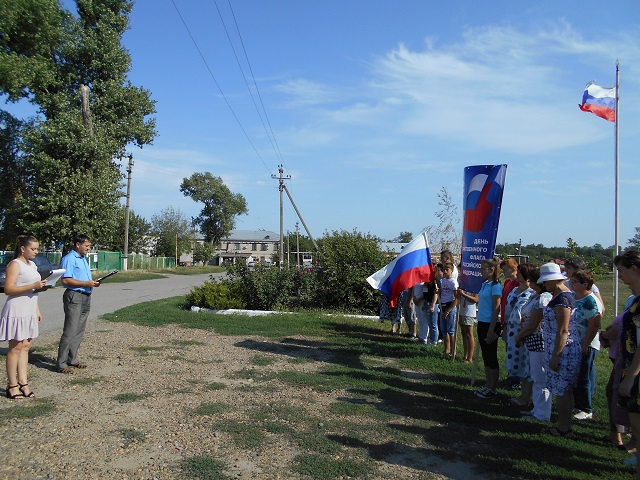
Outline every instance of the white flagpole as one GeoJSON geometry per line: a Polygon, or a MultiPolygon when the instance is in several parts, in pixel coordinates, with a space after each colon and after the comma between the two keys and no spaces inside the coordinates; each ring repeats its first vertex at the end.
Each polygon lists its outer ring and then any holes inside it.
{"type": "MultiPolygon", "coordinates": [[[[615,255],[619,255],[619,231],[618,227],[619,213],[619,191],[618,187],[619,179],[619,165],[618,161],[619,117],[619,62],[616,60],[616,77],[615,100],[615,158],[614,162],[615,166],[615,213],[614,215],[615,255]]],[[[618,316],[618,289],[619,283],[617,273],[616,275],[614,267],[614,316],[618,316]]]]}

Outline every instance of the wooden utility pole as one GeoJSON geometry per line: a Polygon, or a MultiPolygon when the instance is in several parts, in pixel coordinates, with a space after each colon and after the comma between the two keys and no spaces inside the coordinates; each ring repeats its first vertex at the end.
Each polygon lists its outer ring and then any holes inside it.
{"type": "Polygon", "coordinates": [[[132,168],[134,163],[132,154],[129,154],[129,161],[127,171],[128,175],[127,180],[127,189],[125,207],[125,215],[124,238],[124,244],[123,255],[122,268],[125,272],[128,268],[128,253],[129,231],[130,203],[130,197],[132,174],[132,168]]]}

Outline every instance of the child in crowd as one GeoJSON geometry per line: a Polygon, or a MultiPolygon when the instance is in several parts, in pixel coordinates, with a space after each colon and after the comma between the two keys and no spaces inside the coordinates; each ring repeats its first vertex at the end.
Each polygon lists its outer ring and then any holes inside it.
{"type": "Polygon", "coordinates": [[[477,295],[472,295],[460,289],[458,289],[456,293],[460,307],[460,315],[459,319],[462,335],[464,355],[463,358],[463,363],[472,363],[475,348],[474,331],[474,326],[477,321],[477,295]]]}
{"type": "Polygon", "coordinates": [[[453,351],[454,336],[456,331],[456,310],[458,302],[455,293],[458,288],[458,282],[452,277],[454,268],[453,263],[448,262],[443,265],[443,277],[441,280],[441,289],[440,293],[441,301],[441,310],[443,331],[444,349],[445,354],[451,355],[453,351]]]}

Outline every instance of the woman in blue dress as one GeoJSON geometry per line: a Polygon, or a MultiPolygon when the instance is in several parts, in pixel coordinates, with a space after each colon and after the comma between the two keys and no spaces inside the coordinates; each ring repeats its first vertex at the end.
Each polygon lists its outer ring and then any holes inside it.
{"type": "Polygon", "coordinates": [[[543,331],[545,358],[545,370],[548,390],[556,397],[557,421],[556,425],[550,428],[549,433],[554,436],[565,436],[571,432],[572,409],[574,404],[573,391],[579,371],[581,359],[581,346],[577,336],[577,327],[573,313],[575,309],[575,302],[573,294],[565,284],[566,278],[561,272],[558,264],[548,263],[539,268],[541,273],[538,282],[543,284],[552,297],[543,312],[544,318],[543,331]]]}

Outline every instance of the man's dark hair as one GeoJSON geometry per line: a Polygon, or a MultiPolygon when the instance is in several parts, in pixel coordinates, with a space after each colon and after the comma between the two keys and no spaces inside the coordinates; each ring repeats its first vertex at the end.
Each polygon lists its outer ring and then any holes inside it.
{"type": "Polygon", "coordinates": [[[79,234],[75,236],[73,240],[73,246],[75,247],[76,244],[82,244],[86,242],[86,241],[90,241],[90,239],[87,235],[81,234],[79,234]]]}

